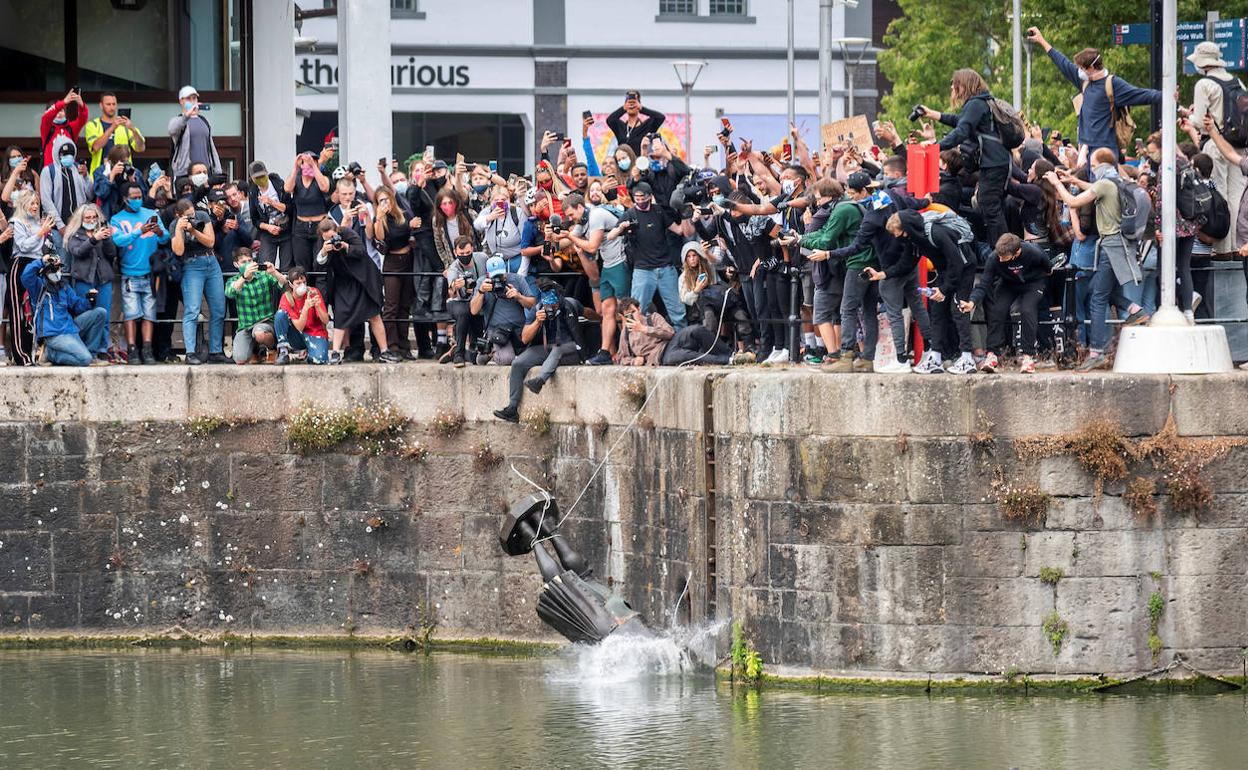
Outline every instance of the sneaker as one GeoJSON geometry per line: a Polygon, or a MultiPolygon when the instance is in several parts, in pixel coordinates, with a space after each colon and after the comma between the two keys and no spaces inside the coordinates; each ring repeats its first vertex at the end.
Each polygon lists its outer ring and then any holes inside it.
{"type": "Polygon", "coordinates": [[[202,359],[193,353],[188,353],[185,358],[185,364],[194,366],[201,365],[205,362],[202,359]]]}
{"type": "Polygon", "coordinates": [[[217,353],[210,353],[207,358],[206,363],[211,364],[232,364],[232,359],[219,352],[217,353]]]}
{"type": "Polygon", "coordinates": [[[730,365],[744,365],[756,363],[756,357],[754,353],[750,351],[739,351],[734,354],[730,360],[730,365]]]}
{"type": "Polygon", "coordinates": [[[837,373],[844,372],[846,373],[855,371],[856,354],[851,351],[847,352],[843,352],[841,356],[834,362],[823,368],[829,372],[837,373]]]}
{"type": "Polygon", "coordinates": [[[1203,298],[1200,293],[1194,291],[1193,294],[1191,309],[1192,313],[1196,311],[1200,304],[1203,298]]]}
{"type": "Polygon", "coordinates": [[[536,394],[540,393],[545,383],[540,377],[534,377],[525,380],[524,384],[532,393],[536,394]]]}
{"type": "Polygon", "coordinates": [[[803,358],[803,363],[807,365],[816,366],[821,365],[824,361],[824,355],[819,352],[809,352],[803,358]]]}
{"type": "Polygon", "coordinates": [[[1028,355],[1025,355],[1021,357],[1019,371],[1023,374],[1034,374],[1036,367],[1033,357],[1028,355]]]}
{"type": "Polygon", "coordinates": [[[1248,371],[1248,361],[1243,362],[1237,367],[1241,370],[1243,370],[1248,371]]]}
{"type": "Polygon", "coordinates": [[[507,407],[502,409],[493,411],[495,417],[501,420],[512,423],[519,423],[519,416],[518,412],[510,407],[507,407]]]}
{"type": "Polygon", "coordinates": [[[134,345],[127,345],[127,363],[130,365],[140,365],[142,361],[138,348],[134,345]]]}
{"type": "Polygon", "coordinates": [[[861,356],[854,359],[852,366],[852,371],[858,373],[871,373],[875,371],[873,357],[869,358],[864,356],[861,356]]]}
{"type": "Polygon", "coordinates": [[[383,363],[392,364],[396,364],[402,361],[401,357],[395,352],[387,350],[379,355],[377,360],[383,363]]]}
{"type": "Polygon", "coordinates": [[[475,362],[477,366],[484,366],[491,363],[491,355],[478,353],[475,358],[475,362]]]}
{"type": "Polygon", "coordinates": [[[434,352],[434,358],[441,358],[451,350],[451,345],[445,341],[441,341],[436,344],[434,352]]]}
{"type": "Polygon", "coordinates": [[[992,352],[988,352],[979,367],[979,371],[986,373],[995,373],[999,367],[998,357],[992,352]]]}
{"type": "Polygon", "coordinates": [[[931,353],[925,353],[919,362],[913,367],[912,372],[919,374],[939,374],[945,372],[940,358],[931,353]]]}
{"type": "Polygon", "coordinates": [[[1194,312],[1189,310],[1190,311],[1183,311],[1184,320],[1188,326],[1195,326],[1194,312]]]}
{"type": "Polygon", "coordinates": [[[460,352],[456,352],[453,357],[452,362],[454,368],[462,368],[466,366],[466,362],[464,355],[460,352]]]}
{"type": "Polygon", "coordinates": [[[418,356],[409,349],[398,351],[398,355],[405,361],[413,361],[418,360],[418,356]]]}
{"type": "Polygon", "coordinates": [[[975,373],[977,369],[972,355],[968,353],[964,353],[949,366],[948,371],[953,374],[967,375],[975,373]]]}
{"type": "Polygon", "coordinates": [[[1150,317],[1142,308],[1127,316],[1123,323],[1123,326],[1133,326],[1148,322],[1150,317]]]}
{"type": "Polygon", "coordinates": [[[327,364],[332,365],[341,365],[343,361],[343,352],[339,350],[332,350],[328,352],[327,364]]]}
{"type": "Polygon", "coordinates": [[[1091,352],[1082,364],[1076,367],[1075,371],[1080,372],[1088,372],[1096,370],[1108,368],[1109,364],[1108,358],[1101,352],[1091,352]]]}
{"type": "Polygon", "coordinates": [[[89,364],[89,366],[96,367],[102,367],[109,366],[111,363],[106,354],[97,354],[89,364]]]}
{"type": "Polygon", "coordinates": [[[789,359],[789,351],[786,349],[773,349],[772,353],[764,360],[763,364],[778,364],[787,363],[789,359]]]}
{"type": "Polygon", "coordinates": [[[153,365],[157,364],[157,360],[153,350],[152,344],[150,343],[144,343],[140,349],[141,361],[143,365],[153,365]]]}
{"type": "Polygon", "coordinates": [[[586,360],[586,364],[593,366],[609,365],[613,363],[612,360],[611,354],[604,349],[599,349],[593,356],[586,360]]]}
{"type": "Polygon", "coordinates": [[[894,374],[907,374],[912,372],[911,366],[906,362],[900,361],[895,358],[892,358],[885,363],[874,368],[875,373],[894,374]]]}
{"type": "Polygon", "coordinates": [[[289,364],[290,360],[290,350],[288,346],[279,346],[277,357],[274,363],[279,366],[283,366],[289,364]]]}

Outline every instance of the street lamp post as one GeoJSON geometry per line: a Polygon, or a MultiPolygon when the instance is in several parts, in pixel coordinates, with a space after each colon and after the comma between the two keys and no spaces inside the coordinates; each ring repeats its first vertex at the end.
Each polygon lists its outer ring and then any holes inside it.
{"type": "Polygon", "coordinates": [[[690,110],[691,92],[702,70],[709,63],[704,60],[699,61],[691,60],[681,60],[672,62],[684,94],[685,118],[685,159],[688,163],[693,157],[691,146],[691,119],[690,110]]]}
{"type": "Polygon", "coordinates": [[[846,117],[852,117],[854,113],[854,72],[864,59],[871,46],[871,39],[861,37],[845,37],[834,41],[840,48],[846,77],[847,107],[846,117]]]}

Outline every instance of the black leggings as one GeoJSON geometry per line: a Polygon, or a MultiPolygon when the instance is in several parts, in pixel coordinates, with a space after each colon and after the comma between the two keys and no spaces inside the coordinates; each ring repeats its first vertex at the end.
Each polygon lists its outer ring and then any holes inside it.
{"type": "Polygon", "coordinates": [[[1047,279],[1024,284],[1000,283],[995,291],[992,303],[987,312],[988,336],[987,347],[990,352],[1000,355],[1007,344],[1011,309],[1017,301],[1021,323],[1021,348],[1018,352],[1025,355],[1034,356],[1036,352],[1036,341],[1038,325],[1038,308],[1047,286],[1047,279]]]}
{"type": "Polygon", "coordinates": [[[1180,310],[1185,311],[1191,310],[1193,297],[1192,258],[1195,236],[1188,236],[1176,238],[1176,276],[1177,280],[1176,295],[1176,301],[1180,310]]]}
{"type": "Polygon", "coordinates": [[[950,322],[956,333],[957,350],[963,353],[972,352],[971,324],[970,316],[958,309],[957,300],[968,300],[975,280],[975,268],[968,264],[961,271],[953,283],[955,291],[952,295],[946,295],[943,301],[930,303],[928,308],[933,330],[932,349],[946,353],[952,353],[954,340],[945,340],[950,322]]]}
{"type": "Polygon", "coordinates": [[[26,291],[20,280],[22,272],[34,259],[14,256],[12,260],[7,281],[7,290],[5,302],[9,321],[8,335],[6,340],[8,353],[15,364],[28,367],[34,363],[33,356],[34,347],[31,329],[25,319],[23,301],[26,291]]]}
{"type": "Polygon", "coordinates": [[[320,247],[321,238],[317,234],[317,229],[320,221],[307,222],[296,219],[292,227],[290,247],[290,260],[291,266],[299,266],[309,273],[308,280],[309,285],[315,286],[316,282],[310,273],[314,270],[324,270],[322,266],[314,265],[314,258],[320,247]]]}

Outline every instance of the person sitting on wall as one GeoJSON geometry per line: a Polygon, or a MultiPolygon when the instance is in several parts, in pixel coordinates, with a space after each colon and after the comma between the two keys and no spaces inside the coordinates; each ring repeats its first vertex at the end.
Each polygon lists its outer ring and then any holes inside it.
{"type": "Polygon", "coordinates": [[[560,365],[580,363],[581,353],[584,349],[579,320],[584,309],[578,301],[565,296],[560,285],[544,278],[539,284],[540,294],[536,311],[520,333],[521,342],[528,347],[513,360],[509,380],[509,401],[507,406],[493,413],[500,419],[515,423],[520,419],[518,410],[524,386],[534,393],[540,393],[546,382],[552,378],[560,365]],[[541,369],[537,376],[525,379],[528,372],[540,363],[541,369]]]}

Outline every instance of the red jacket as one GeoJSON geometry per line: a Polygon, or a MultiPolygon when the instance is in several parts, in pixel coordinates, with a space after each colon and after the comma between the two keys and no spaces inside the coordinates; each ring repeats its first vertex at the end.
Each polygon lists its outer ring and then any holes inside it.
{"type": "Polygon", "coordinates": [[[53,121],[57,112],[64,108],[66,104],[64,100],[59,100],[42,115],[40,123],[40,134],[42,143],[43,159],[43,167],[51,164],[56,160],[51,156],[53,140],[57,135],[65,135],[75,142],[89,119],[88,109],[85,104],[79,105],[77,117],[61,125],[55,125],[53,121]]]}

